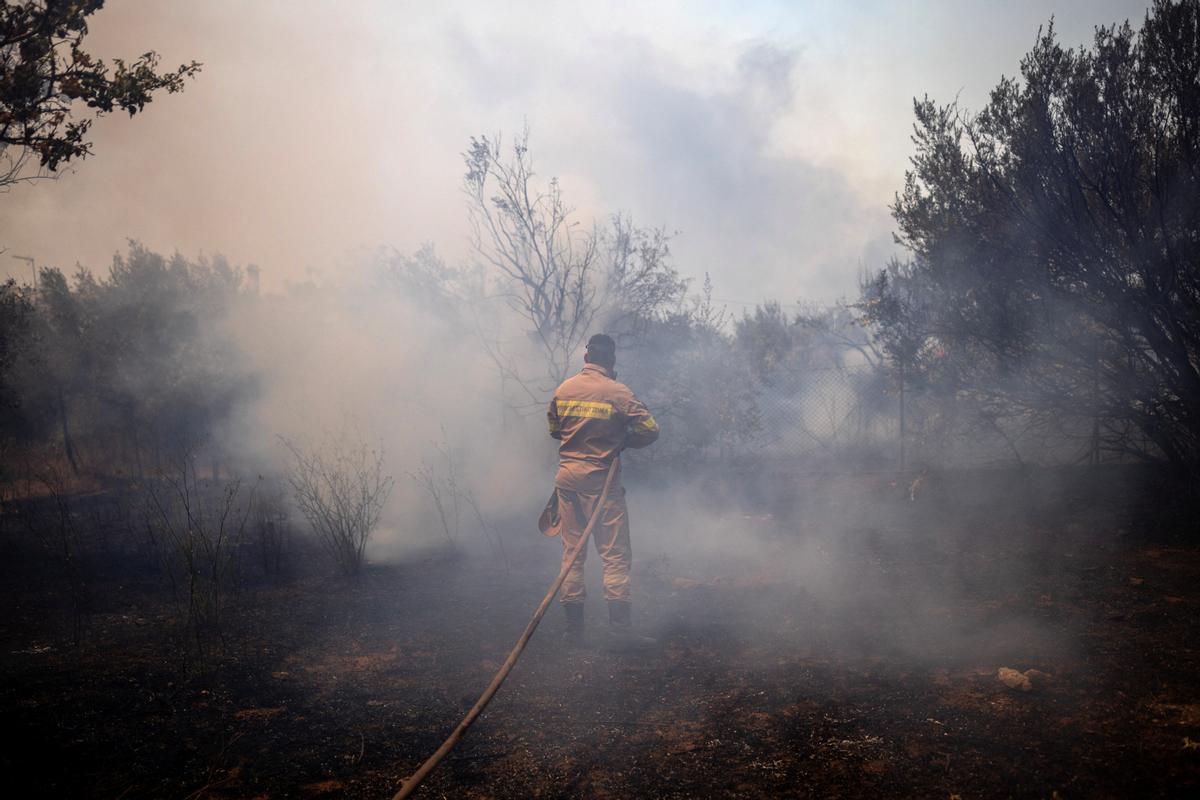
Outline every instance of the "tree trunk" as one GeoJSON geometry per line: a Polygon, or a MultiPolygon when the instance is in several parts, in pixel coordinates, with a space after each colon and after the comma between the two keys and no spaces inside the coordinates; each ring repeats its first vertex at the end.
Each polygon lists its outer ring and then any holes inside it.
{"type": "Polygon", "coordinates": [[[57,396],[59,420],[64,443],[65,452],[73,472],[77,477],[80,472],[75,451],[68,424],[64,395],[60,386],[57,396]]]}

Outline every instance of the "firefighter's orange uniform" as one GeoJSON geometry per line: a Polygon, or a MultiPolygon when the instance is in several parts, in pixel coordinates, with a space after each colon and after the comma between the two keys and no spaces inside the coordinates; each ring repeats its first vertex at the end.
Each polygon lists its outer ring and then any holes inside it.
{"type": "MultiPolygon", "coordinates": [[[[550,435],[559,440],[560,463],[555,482],[564,558],[579,540],[601,495],[609,467],[624,447],[643,448],[658,439],[659,427],[647,408],[625,385],[615,380],[606,368],[590,362],[576,375],[563,382],[556,391],[547,413],[550,435]]],[[[606,501],[592,534],[596,549],[602,561],[605,600],[629,602],[630,597],[630,569],[632,557],[625,494],[618,474],[614,478],[606,501]]],[[[584,572],[585,549],[568,573],[562,586],[560,600],[565,603],[581,601],[585,595],[584,572]]]]}

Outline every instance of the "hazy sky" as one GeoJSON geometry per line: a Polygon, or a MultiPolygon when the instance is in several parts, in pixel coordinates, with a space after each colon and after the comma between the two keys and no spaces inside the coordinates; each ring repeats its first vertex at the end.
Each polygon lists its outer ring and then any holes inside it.
{"type": "Polygon", "coordinates": [[[236,263],[260,265],[268,288],[315,272],[329,277],[358,254],[384,244],[409,252],[430,240],[451,263],[467,258],[461,154],[472,134],[517,133],[527,120],[538,174],[557,176],[581,220],[625,210],[640,224],[678,231],[673,247],[678,266],[691,277],[712,273],[718,298],[828,301],[853,291],[859,267],[878,267],[892,251],[889,204],[908,163],[912,97],[926,94],[977,109],[1002,74],[1012,74],[1051,15],[1065,44],[1089,43],[1094,25],[1129,18],[1138,25],[1148,4],[1115,0],[838,2],[485,3],[300,0],[112,0],[94,19],[89,42],[99,56],[130,55],[155,48],[169,65],[196,58],[205,69],[180,95],[158,98],[136,119],[114,116],[95,126],[95,155],[60,180],[16,187],[0,198],[0,271],[28,276],[28,267],[10,255],[33,255],[41,265],[104,267],[129,237],[162,251],[223,253],[236,263]]]}

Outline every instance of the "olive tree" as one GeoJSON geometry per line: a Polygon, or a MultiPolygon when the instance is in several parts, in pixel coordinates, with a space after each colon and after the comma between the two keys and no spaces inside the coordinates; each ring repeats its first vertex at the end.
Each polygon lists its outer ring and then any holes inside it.
{"type": "Polygon", "coordinates": [[[917,328],[938,341],[938,369],[955,368],[962,387],[1093,429],[1094,449],[1195,464],[1200,457],[1200,107],[1200,0],[1155,0],[1139,31],[1126,24],[1097,28],[1091,47],[1064,49],[1049,26],[1021,62],[1019,77],[1001,79],[983,110],[974,115],[926,99],[917,101],[912,167],[893,207],[901,241],[912,253],[905,285],[884,279],[872,282],[868,317],[911,351],[925,345],[907,338],[917,328]],[[929,315],[914,326],[890,299],[904,286],[920,286],[924,299],[909,306],[929,315]]]}
{"type": "Polygon", "coordinates": [[[73,159],[86,157],[93,151],[88,132],[95,117],[120,110],[132,116],[141,111],[157,91],[181,92],[186,79],[194,76],[202,66],[194,61],[166,71],[158,71],[159,55],[149,50],[133,60],[113,59],[111,64],[88,53],[84,48],[89,18],[103,7],[105,0],[9,0],[0,5],[0,186],[55,174],[73,159]]]}

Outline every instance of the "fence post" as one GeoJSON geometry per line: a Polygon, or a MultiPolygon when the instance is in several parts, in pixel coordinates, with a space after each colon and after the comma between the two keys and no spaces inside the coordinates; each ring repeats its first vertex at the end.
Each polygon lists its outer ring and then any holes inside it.
{"type": "Polygon", "coordinates": [[[903,359],[899,359],[899,466],[902,473],[906,468],[905,440],[906,428],[905,385],[905,363],[903,359]]]}

